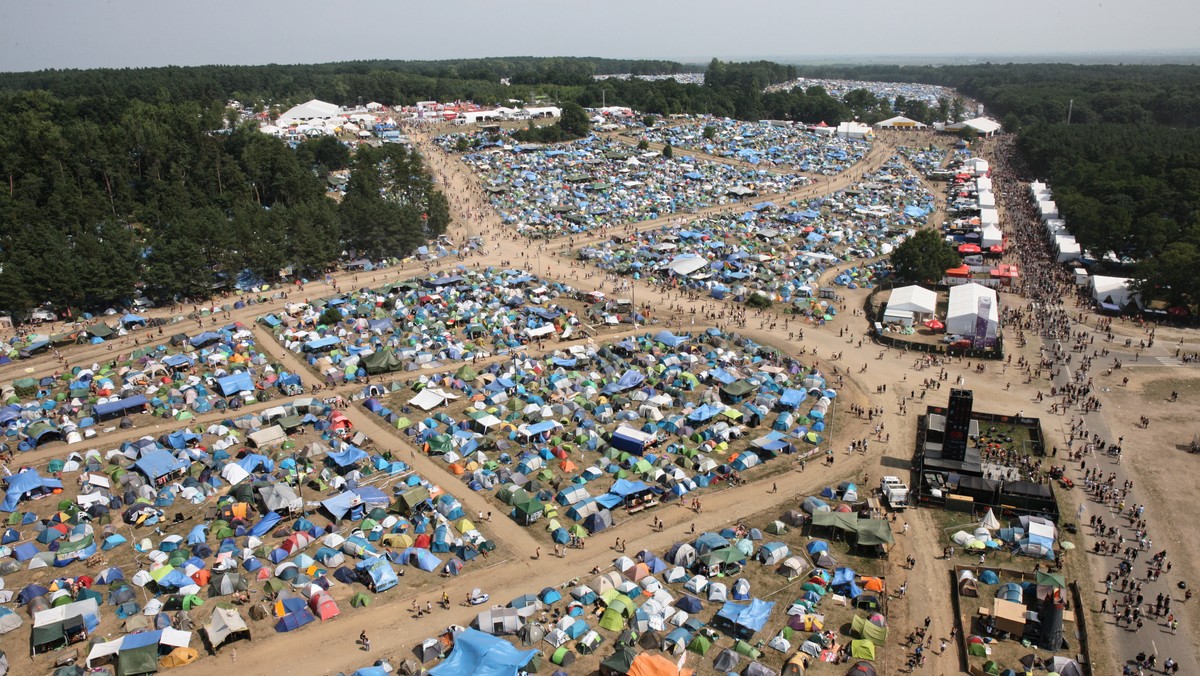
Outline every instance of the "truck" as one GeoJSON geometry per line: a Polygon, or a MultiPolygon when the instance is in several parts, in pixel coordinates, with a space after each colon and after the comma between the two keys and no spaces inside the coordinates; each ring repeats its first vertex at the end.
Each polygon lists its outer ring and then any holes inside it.
{"type": "Polygon", "coordinates": [[[904,510],[907,506],[909,488],[897,476],[883,476],[880,482],[880,494],[885,501],[889,509],[896,511],[904,510]]]}

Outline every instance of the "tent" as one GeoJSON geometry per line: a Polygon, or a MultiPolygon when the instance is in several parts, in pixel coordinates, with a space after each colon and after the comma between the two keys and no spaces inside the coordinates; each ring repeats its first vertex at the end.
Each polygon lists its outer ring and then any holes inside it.
{"type": "Polygon", "coordinates": [[[886,306],[888,311],[894,310],[911,312],[918,316],[931,315],[935,312],[937,304],[937,293],[916,285],[894,288],[886,306]]]}
{"type": "Polygon", "coordinates": [[[477,676],[516,676],[522,668],[526,666],[537,651],[533,650],[520,651],[506,640],[469,628],[455,635],[454,646],[449,656],[429,672],[431,676],[458,676],[462,674],[473,674],[477,676]]]}
{"type": "Polygon", "coordinates": [[[983,323],[984,335],[979,337],[996,338],[999,320],[998,313],[998,300],[995,290],[974,283],[969,283],[951,287],[946,322],[946,333],[967,336],[976,336],[977,320],[980,314],[981,303],[987,303],[987,313],[983,323]]]}
{"type": "Polygon", "coordinates": [[[242,639],[250,639],[250,632],[248,626],[236,608],[230,607],[217,606],[214,610],[208,624],[204,625],[204,632],[211,648],[214,652],[226,643],[242,639]]]}

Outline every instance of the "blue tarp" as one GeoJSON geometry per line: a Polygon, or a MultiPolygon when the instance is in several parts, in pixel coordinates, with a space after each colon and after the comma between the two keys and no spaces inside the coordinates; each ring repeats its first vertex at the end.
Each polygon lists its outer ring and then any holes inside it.
{"type": "Polygon", "coordinates": [[[16,512],[18,503],[32,491],[39,489],[61,489],[62,481],[55,479],[49,479],[37,473],[37,469],[24,469],[26,470],[5,479],[5,491],[4,502],[0,502],[0,512],[16,512]]]}
{"type": "Polygon", "coordinates": [[[385,558],[375,557],[358,563],[356,568],[360,573],[365,573],[369,579],[368,586],[376,593],[380,593],[398,585],[398,578],[393,568],[385,558]]]}
{"type": "Polygon", "coordinates": [[[769,618],[775,604],[774,602],[765,602],[755,598],[748,605],[726,602],[721,610],[717,613],[717,617],[729,622],[737,628],[739,634],[747,633],[751,635],[761,630],[769,618]]]}
{"type": "Polygon", "coordinates": [[[332,349],[341,343],[341,339],[335,336],[329,336],[304,343],[302,350],[308,352],[317,352],[332,349]]]}
{"type": "Polygon", "coordinates": [[[190,463],[177,458],[167,451],[163,450],[155,450],[144,455],[134,463],[135,467],[153,481],[177,471],[187,469],[190,463]]]}
{"type": "Polygon", "coordinates": [[[448,657],[430,670],[431,676],[462,676],[468,674],[476,676],[515,676],[530,660],[537,650],[520,650],[502,638],[496,637],[474,629],[469,628],[455,636],[454,648],[448,657]]]}
{"type": "Polygon", "coordinates": [[[638,386],[645,380],[645,376],[640,372],[633,370],[628,370],[615,382],[605,385],[602,391],[606,394],[615,394],[638,386]]]}
{"type": "Polygon", "coordinates": [[[336,453],[329,452],[326,456],[340,467],[346,467],[354,464],[369,457],[366,452],[354,446],[346,444],[342,452],[336,453]]]}
{"type": "Polygon", "coordinates": [[[655,335],[654,340],[670,347],[674,348],[688,341],[690,338],[686,336],[677,336],[666,330],[662,330],[655,335]]]}
{"type": "Polygon", "coordinates": [[[705,403],[688,415],[687,419],[692,422],[705,422],[717,416],[723,411],[724,408],[705,403]]]}
{"type": "Polygon", "coordinates": [[[216,380],[216,387],[222,396],[232,396],[245,391],[253,391],[253,383],[249,373],[245,372],[239,372],[216,380]]]}
{"type": "Polygon", "coordinates": [[[651,487],[640,481],[631,481],[623,479],[618,479],[610,488],[609,493],[624,498],[630,495],[646,491],[651,487]]]}
{"type": "Polygon", "coordinates": [[[103,420],[124,415],[126,411],[139,409],[147,405],[148,401],[144,395],[139,394],[130,397],[95,405],[93,411],[94,416],[98,419],[103,420]]]}
{"type": "Polygon", "coordinates": [[[265,535],[281,520],[281,516],[275,512],[267,512],[260,521],[251,528],[249,534],[259,538],[265,535]]]}

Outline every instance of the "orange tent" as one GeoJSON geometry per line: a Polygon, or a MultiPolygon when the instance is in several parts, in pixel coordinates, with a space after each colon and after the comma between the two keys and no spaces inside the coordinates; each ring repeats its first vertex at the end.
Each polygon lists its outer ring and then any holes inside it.
{"type": "Polygon", "coordinates": [[[679,669],[674,662],[661,655],[652,655],[648,653],[640,653],[634,659],[628,671],[628,676],[693,676],[694,672],[692,669],[679,669]]]}
{"type": "Polygon", "coordinates": [[[208,584],[211,578],[211,572],[204,569],[202,569],[197,571],[190,576],[193,581],[198,585],[203,586],[208,584]]]}
{"type": "Polygon", "coordinates": [[[457,475],[461,475],[465,472],[463,466],[458,463],[451,463],[448,468],[453,474],[457,475]]]}
{"type": "Polygon", "coordinates": [[[877,577],[867,577],[863,579],[862,587],[866,590],[880,593],[884,592],[884,583],[882,579],[877,577]]]}
{"type": "Polygon", "coordinates": [[[559,465],[561,470],[565,472],[573,472],[578,470],[578,466],[570,460],[564,460],[559,465]]]}

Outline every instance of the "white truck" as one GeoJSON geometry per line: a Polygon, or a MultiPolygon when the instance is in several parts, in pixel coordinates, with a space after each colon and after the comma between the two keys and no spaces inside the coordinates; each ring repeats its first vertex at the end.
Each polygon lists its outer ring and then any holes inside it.
{"type": "Polygon", "coordinates": [[[896,511],[904,510],[907,506],[909,488],[897,476],[883,476],[880,482],[880,492],[889,509],[896,511]]]}

